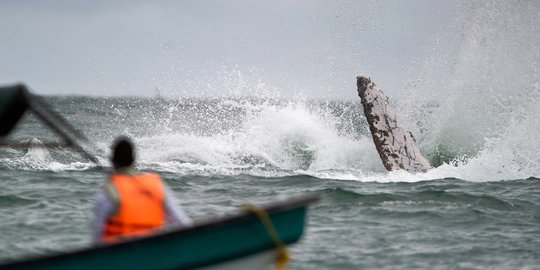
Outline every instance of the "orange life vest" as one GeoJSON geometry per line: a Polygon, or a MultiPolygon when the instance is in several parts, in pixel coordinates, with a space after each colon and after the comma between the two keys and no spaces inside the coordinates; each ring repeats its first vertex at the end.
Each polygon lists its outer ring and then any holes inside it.
{"type": "Polygon", "coordinates": [[[164,206],[164,191],[163,184],[158,174],[148,173],[134,176],[126,175],[113,175],[111,180],[118,193],[119,208],[116,214],[108,219],[104,229],[103,242],[108,243],[116,242],[125,238],[146,236],[162,228],[165,223],[166,216],[164,206]]]}

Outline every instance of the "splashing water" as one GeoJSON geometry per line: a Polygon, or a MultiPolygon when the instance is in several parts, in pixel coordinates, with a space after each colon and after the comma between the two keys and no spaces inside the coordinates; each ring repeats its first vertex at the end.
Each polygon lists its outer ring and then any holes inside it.
{"type": "Polygon", "coordinates": [[[495,2],[471,2],[467,4],[462,18],[456,19],[463,23],[460,35],[447,34],[442,34],[438,43],[452,43],[456,37],[461,45],[452,54],[438,53],[444,57],[427,61],[426,68],[429,73],[413,83],[399,103],[399,113],[404,125],[414,133],[433,164],[442,166],[429,173],[429,177],[455,177],[463,179],[488,180],[516,179],[539,175],[538,156],[540,145],[536,139],[540,134],[540,126],[537,120],[540,82],[538,67],[540,60],[540,28],[537,18],[538,2],[528,1],[516,5],[510,2],[499,1],[495,2]]]}
{"type": "Polygon", "coordinates": [[[341,134],[336,127],[341,121],[329,112],[330,109],[311,106],[304,101],[285,101],[270,105],[267,101],[257,104],[248,100],[236,101],[226,100],[220,106],[240,107],[244,112],[243,119],[238,126],[227,131],[207,136],[194,135],[195,131],[165,135],[145,137],[139,139],[143,161],[156,165],[155,161],[162,162],[169,168],[193,170],[193,165],[200,165],[202,169],[216,171],[230,169],[229,173],[243,173],[249,170],[264,171],[268,172],[294,174],[300,173],[315,174],[326,171],[351,171],[353,175],[362,175],[363,171],[380,170],[381,166],[371,142],[367,137],[357,140],[350,134],[341,134]]]}
{"type": "MultiPolygon", "coordinates": [[[[245,74],[236,67],[230,71],[224,70],[211,83],[211,87],[224,89],[225,96],[218,98],[109,98],[53,97],[49,99],[61,114],[65,114],[74,125],[83,129],[95,143],[105,150],[116,135],[128,134],[137,142],[141,169],[163,170],[182,174],[223,175],[247,174],[269,176],[308,174],[316,177],[378,182],[415,181],[453,177],[473,181],[496,181],[540,176],[539,146],[540,126],[538,121],[540,94],[539,66],[540,58],[540,29],[536,14],[538,1],[514,3],[499,1],[495,2],[468,2],[463,4],[464,12],[440,32],[426,61],[424,73],[397,97],[389,96],[395,104],[398,120],[404,128],[413,132],[423,153],[436,168],[420,175],[385,171],[372,143],[359,101],[318,101],[302,98],[284,99],[255,76],[253,69],[245,74]],[[450,50],[441,44],[459,44],[450,50]],[[257,97],[243,97],[249,93],[257,97]]],[[[7,151],[2,166],[26,169],[57,170],[87,169],[92,165],[60,150],[54,150],[49,155],[36,153],[23,156],[7,151]]],[[[19,133],[23,139],[38,138],[35,125],[30,123],[22,127],[19,133]]],[[[352,81],[357,74],[351,74],[352,81]]]]}

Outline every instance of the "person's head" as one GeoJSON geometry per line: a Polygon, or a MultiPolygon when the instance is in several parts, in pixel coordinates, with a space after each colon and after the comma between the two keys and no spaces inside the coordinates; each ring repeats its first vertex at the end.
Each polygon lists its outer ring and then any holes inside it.
{"type": "Polygon", "coordinates": [[[124,136],[116,138],[112,146],[112,154],[111,161],[115,169],[117,169],[132,166],[135,160],[135,153],[133,144],[129,138],[124,136]]]}

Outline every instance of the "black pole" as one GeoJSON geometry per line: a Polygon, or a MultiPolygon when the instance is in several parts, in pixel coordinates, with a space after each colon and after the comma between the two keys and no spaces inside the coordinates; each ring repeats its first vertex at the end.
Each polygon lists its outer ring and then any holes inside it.
{"type": "Polygon", "coordinates": [[[45,102],[42,101],[37,97],[33,95],[25,88],[22,89],[26,98],[28,104],[29,110],[33,112],[36,116],[39,119],[49,128],[59,136],[66,142],[68,147],[71,147],[80,153],[84,157],[93,162],[99,166],[100,165],[98,161],[97,157],[91,154],[82,147],[64,131],[58,127],[58,125],[62,126],[72,133],[77,137],[89,143],[88,139],[81,133],[71,126],[68,122],[55,112],[53,110],[49,109],[45,102]],[[59,122],[57,126],[54,122],[54,120],[59,122]]]}

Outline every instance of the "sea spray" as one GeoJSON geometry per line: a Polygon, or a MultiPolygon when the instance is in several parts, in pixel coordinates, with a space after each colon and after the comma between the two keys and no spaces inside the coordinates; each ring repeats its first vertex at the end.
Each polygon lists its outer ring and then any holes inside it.
{"type": "MultiPolygon", "coordinates": [[[[247,168],[290,171],[299,170],[312,173],[327,170],[371,171],[380,169],[379,161],[371,157],[376,157],[372,144],[365,139],[357,140],[353,134],[340,132],[338,126],[344,126],[340,118],[336,118],[328,107],[319,107],[321,104],[311,104],[307,101],[266,101],[246,99],[242,100],[226,100],[217,106],[226,111],[231,107],[242,112],[237,115],[241,123],[230,128],[213,134],[201,134],[196,130],[179,130],[172,134],[140,138],[142,161],[155,163],[155,161],[166,162],[170,167],[171,161],[196,165],[238,169],[238,173],[245,173],[247,168]]],[[[349,131],[353,128],[344,128],[349,131]]]]}
{"type": "Polygon", "coordinates": [[[397,98],[396,104],[402,124],[412,130],[420,146],[435,165],[449,164],[437,170],[439,178],[445,176],[466,179],[483,179],[487,180],[516,178],[538,175],[538,165],[532,165],[538,158],[537,152],[540,148],[537,140],[533,139],[538,136],[540,127],[535,119],[538,114],[537,105],[540,101],[538,63],[540,63],[540,27],[537,19],[538,1],[525,1],[518,4],[502,1],[492,2],[474,1],[463,5],[464,12],[460,16],[459,22],[449,21],[450,31],[445,30],[441,32],[432,55],[426,62],[427,74],[411,84],[403,98],[397,98]],[[460,43],[450,55],[440,44],[441,40],[448,43],[460,43]]]}
{"type": "MultiPolygon", "coordinates": [[[[50,97],[57,111],[69,111],[68,119],[73,125],[81,128],[103,151],[101,158],[107,164],[109,145],[116,135],[125,134],[132,136],[136,142],[140,169],[172,172],[182,175],[234,175],[245,174],[267,176],[277,176],[305,174],[327,179],[338,179],[385,182],[416,181],[452,177],[473,181],[495,181],[503,179],[525,178],[538,175],[537,142],[531,139],[539,135],[538,110],[535,102],[538,98],[538,89],[525,97],[504,126],[497,121],[491,123],[500,130],[496,133],[486,133],[479,139],[483,144],[469,149],[467,144],[460,144],[462,129],[450,130],[446,135],[451,144],[439,140],[438,146],[424,148],[426,156],[448,155],[452,158],[438,168],[423,174],[389,174],[385,171],[372,143],[359,102],[339,101],[321,101],[304,99],[224,98],[216,99],[196,98],[173,99],[141,98],[110,98],[50,97]],[[92,108],[80,110],[74,108],[92,108]]],[[[85,170],[95,166],[67,149],[51,149],[49,162],[41,163],[42,170],[85,170]]],[[[4,152],[2,166],[14,169],[29,169],[37,163],[32,160],[20,159],[24,152],[14,149],[4,152]]],[[[20,127],[15,140],[36,137],[45,130],[37,128],[33,122],[20,127]]],[[[434,114],[446,113],[433,106],[429,111],[434,114]]],[[[425,143],[429,137],[421,135],[419,141],[425,143]]]]}

